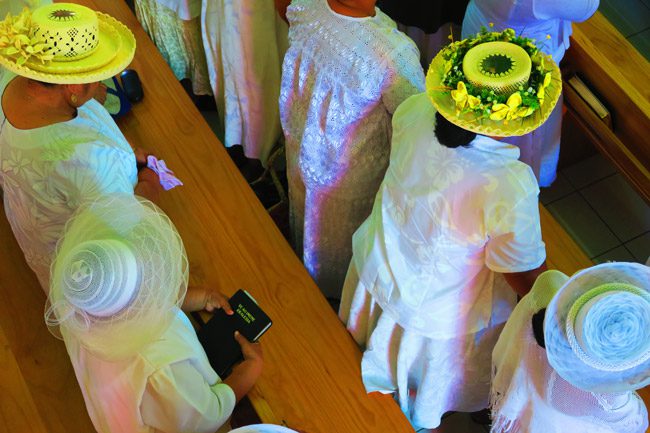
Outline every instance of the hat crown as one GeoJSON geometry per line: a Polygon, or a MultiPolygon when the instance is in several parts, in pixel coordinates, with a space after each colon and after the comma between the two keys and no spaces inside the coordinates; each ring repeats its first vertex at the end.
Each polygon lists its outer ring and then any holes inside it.
{"type": "Polygon", "coordinates": [[[647,292],[629,284],[609,283],[591,289],[578,298],[570,310],[567,320],[567,335],[576,355],[586,363],[599,370],[612,371],[624,370],[643,363],[650,358],[650,301],[647,292]]]}
{"type": "Polygon", "coordinates": [[[500,41],[494,41],[476,45],[468,50],[462,62],[463,71],[468,81],[478,88],[492,90],[498,94],[509,95],[528,83],[531,72],[531,59],[527,52],[520,46],[510,42],[500,41]]]}
{"type": "Polygon", "coordinates": [[[133,298],[137,291],[139,276],[137,261],[131,249],[125,242],[112,239],[83,242],[71,251],[65,259],[65,271],[61,282],[63,295],[73,305],[91,315],[101,317],[107,317],[115,314],[124,309],[133,298]]]}
{"type": "Polygon", "coordinates": [[[69,3],[55,3],[38,8],[32,14],[33,36],[43,39],[50,49],[49,53],[54,56],[53,61],[71,61],[81,59],[93,53],[99,44],[99,31],[97,14],[93,10],[80,5],[69,3]]]}

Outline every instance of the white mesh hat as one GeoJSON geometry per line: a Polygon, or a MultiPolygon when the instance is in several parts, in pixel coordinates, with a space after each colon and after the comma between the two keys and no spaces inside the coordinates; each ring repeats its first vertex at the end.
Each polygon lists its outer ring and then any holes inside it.
{"type": "Polygon", "coordinates": [[[57,252],[51,270],[51,287],[44,318],[54,335],[59,327],[62,334],[77,338],[85,348],[106,360],[126,359],[157,338],[167,329],[186,293],[188,276],[188,263],[181,239],[168,217],[154,204],[137,196],[119,194],[106,196],[78,210],[68,223],[64,233],[57,246],[57,252]]]}
{"type": "Polygon", "coordinates": [[[617,392],[640,388],[650,383],[650,268],[641,264],[620,262],[598,265],[576,273],[561,287],[547,308],[544,324],[544,332],[547,356],[550,364],[563,379],[580,389],[593,392],[617,392]]]}

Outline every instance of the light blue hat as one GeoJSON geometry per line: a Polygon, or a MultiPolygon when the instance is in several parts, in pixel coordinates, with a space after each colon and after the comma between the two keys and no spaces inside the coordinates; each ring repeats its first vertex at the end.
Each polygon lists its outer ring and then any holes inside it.
{"type": "Polygon", "coordinates": [[[563,379],[580,389],[591,392],[620,392],[640,388],[650,384],[650,267],[635,263],[621,263],[598,265],[581,271],[572,276],[558,291],[547,308],[544,329],[547,356],[550,364],[563,379]]]}

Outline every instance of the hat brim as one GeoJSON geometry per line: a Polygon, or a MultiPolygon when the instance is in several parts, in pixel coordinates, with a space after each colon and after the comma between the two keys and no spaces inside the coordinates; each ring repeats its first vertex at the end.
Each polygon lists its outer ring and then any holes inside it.
{"type": "Polygon", "coordinates": [[[452,123],[464,129],[488,136],[504,137],[524,135],[535,130],[547,120],[554,108],[560,96],[562,87],[562,80],[560,70],[550,56],[546,56],[545,65],[551,65],[551,81],[545,92],[545,98],[540,108],[527,117],[510,120],[507,124],[502,121],[495,121],[485,117],[481,117],[472,112],[462,112],[457,114],[456,105],[450,94],[452,89],[446,88],[442,83],[444,72],[444,48],[436,56],[429,67],[426,78],[426,90],[429,98],[440,114],[452,123]]]}
{"type": "Polygon", "coordinates": [[[81,84],[98,82],[116,75],[125,69],[132,61],[135,53],[136,43],[135,37],[128,27],[109,15],[97,12],[99,24],[99,43],[95,51],[91,54],[78,60],[61,62],[53,61],[43,64],[36,60],[31,60],[20,66],[11,58],[0,56],[0,65],[18,75],[43,82],[57,84],[81,84]]]}
{"type": "Polygon", "coordinates": [[[592,392],[620,392],[638,389],[650,384],[650,359],[632,368],[620,371],[606,371],[594,368],[579,358],[573,350],[566,332],[566,323],[572,305],[584,294],[586,289],[614,282],[628,284],[638,287],[645,291],[650,291],[650,268],[641,264],[620,262],[602,264],[581,271],[572,276],[558,291],[556,295],[547,307],[544,325],[544,333],[546,345],[546,352],[549,363],[563,379],[580,389],[592,392]]]}

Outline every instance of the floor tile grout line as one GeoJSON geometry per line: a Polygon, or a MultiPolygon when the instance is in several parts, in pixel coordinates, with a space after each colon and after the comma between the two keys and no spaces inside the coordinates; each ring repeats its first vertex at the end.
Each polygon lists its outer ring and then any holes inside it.
{"type": "Polygon", "coordinates": [[[594,213],[600,220],[615,238],[615,239],[619,241],[621,245],[624,243],[614,231],[612,227],[610,227],[610,226],[598,212],[595,208],[585,196],[586,195],[582,194],[582,190],[578,190],[578,193],[587,204],[592,210],[594,213]]]}
{"type": "Polygon", "coordinates": [[[541,198],[539,201],[545,208],[550,205],[554,203],[567,197],[573,193],[577,192],[577,190],[573,190],[565,194],[564,194],[560,197],[554,199],[546,203],[542,203],[541,198]]]}
{"type": "Polygon", "coordinates": [[[617,169],[615,172],[604,176],[604,177],[594,180],[593,180],[586,184],[580,187],[576,186],[570,179],[565,173],[564,176],[572,187],[577,191],[590,187],[599,182],[607,179],[616,175],[616,174],[620,174],[619,173],[617,169]]]}
{"type": "Polygon", "coordinates": [[[650,30],[650,27],[644,29],[631,34],[630,35],[625,37],[627,39],[631,38],[640,34],[646,31],[650,30]]]}
{"type": "Polygon", "coordinates": [[[649,230],[638,235],[623,243],[624,245],[628,243],[636,240],[640,238],[649,234],[650,232],[649,230]]]}
{"type": "Polygon", "coordinates": [[[589,257],[592,261],[596,258],[602,256],[611,252],[621,247],[625,248],[628,253],[631,253],[629,254],[633,257],[635,256],[626,248],[624,244],[620,244],[604,252],[593,257],[589,257]]]}

